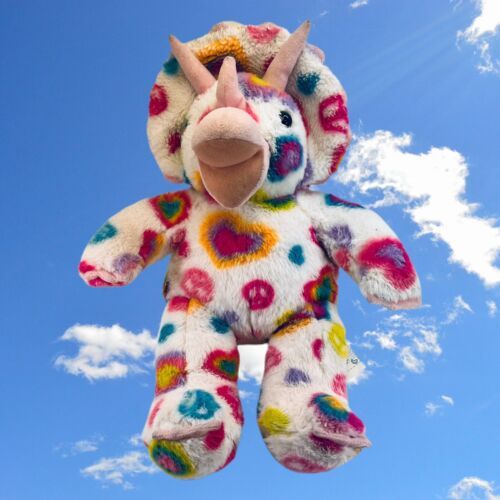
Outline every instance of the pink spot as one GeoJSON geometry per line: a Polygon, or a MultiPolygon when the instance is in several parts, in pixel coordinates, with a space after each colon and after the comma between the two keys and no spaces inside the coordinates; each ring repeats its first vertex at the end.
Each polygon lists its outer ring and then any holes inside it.
{"type": "Polygon", "coordinates": [[[83,274],[88,272],[91,271],[95,270],[95,267],[92,265],[83,260],[83,261],[80,262],[79,267],[79,272],[83,274]]]}
{"type": "Polygon", "coordinates": [[[157,237],[158,237],[158,233],[152,230],[146,230],[143,234],[143,241],[141,246],[139,250],[139,254],[142,259],[144,263],[147,263],[152,256],[156,253],[158,244],[157,237]]]}
{"type": "Polygon", "coordinates": [[[187,257],[189,254],[189,245],[186,239],[186,229],[182,229],[173,234],[170,240],[170,245],[173,251],[178,255],[182,257],[187,257]]]}
{"type": "Polygon", "coordinates": [[[181,136],[179,132],[174,132],[169,135],[168,140],[168,150],[169,154],[173,154],[180,148],[181,144],[181,136]]]}
{"type": "Polygon", "coordinates": [[[266,354],[265,361],[265,373],[267,374],[268,371],[273,368],[277,366],[281,363],[282,359],[282,356],[280,352],[277,348],[273,346],[269,346],[269,347],[266,354]]]}
{"type": "Polygon", "coordinates": [[[172,312],[182,312],[187,311],[189,304],[189,299],[188,297],[180,296],[173,296],[170,300],[168,306],[168,310],[172,312]]]}
{"type": "Polygon", "coordinates": [[[207,433],[204,440],[204,444],[207,449],[211,450],[215,450],[219,448],[225,436],[224,428],[224,424],[222,423],[219,428],[216,429],[207,433]]]}
{"type": "Polygon", "coordinates": [[[161,399],[156,402],[150,413],[150,415],[148,419],[148,426],[151,427],[159,411],[161,406],[163,403],[163,399],[161,399]]]}
{"type": "Polygon", "coordinates": [[[188,297],[198,299],[200,302],[205,303],[209,302],[213,298],[214,288],[214,284],[207,272],[197,268],[191,268],[186,271],[183,276],[181,282],[181,287],[186,293],[188,297]]]}
{"type": "Polygon", "coordinates": [[[310,227],[309,230],[310,235],[312,242],[318,246],[320,246],[315,229],[312,227],[310,227]]]}
{"type": "Polygon", "coordinates": [[[322,351],[324,347],[324,343],[322,339],[318,338],[312,342],[312,348],[313,356],[319,361],[323,360],[322,359],[322,351]]]}
{"type": "Polygon", "coordinates": [[[270,306],[274,299],[274,295],[275,295],[273,287],[266,281],[260,279],[256,279],[248,283],[243,287],[242,292],[243,296],[248,303],[251,310],[259,310],[264,309],[270,306]]]}
{"type": "Polygon", "coordinates": [[[349,122],[346,108],[343,97],[339,94],[326,97],[319,105],[319,120],[324,131],[331,132],[338,132],[344,134],[348,134],[349,130],[348,126],[349,122]]]}
{"type": "Polygon", "coordinates": [[[349,273],[351,256],[349,252],[346,248],[340,248],[340,249],[336,251],[334,255],[334,259],[337,265],[339,266],[347,272],[349,273]]]}
{"type": "Polygon", "coordinates": [[[330,166],[330,173],[334,173],[337,169],[346,151],[346,145],[342,144],[336,148],[333,152],[332,156],[332,160],[330,166]]]}
{"type": "Polygon", "coordinates": [[[371,268],[377,268],[382,270],[384,276],[396,289],[403,290],[409,288],[415,283],[416,277],[415,271],[407,253],[399,240],[392,238],[381,238],[383,239],[369,241],[361,250],[357,257],[359,264],[367,270],[371,268]]]}
{"type": "Polygon", "coordinates": [[[352,412],[349,412],[349,415],[347,421],[350,426],[357,432],[361,434],[362,433],[364,432],[365,428],[364,424],[363,423],[359,417],[352,412]]]}
{"type": "Polygon", "coordinates": [[[124,282],[120,282],[110,283],[99,277],[97,277],[88,281],[88,285],[95,287],[105,287],[122,286],[126,284],[124,282]]]}
{"type": "Polygon", "coordinates": [[[250,25],[246,27],[248,35],[256,42],[264,44],[273,41],[276,37],[280,31],[280,28],[273,25],[259,26],[250,25]]]}
{"type": "Polygon", "coordinates": [[[168,103],[167,95],[165,89],[161,87],[157,84],[155,84],[150,92],[149,113],[150,116],[155,116],[163,112],[167,109],[168,103]]]}
{"type": "Polygon", "coordinates": [[[309,437],[314,444],[321,449],[326,451],[330,453],[339,453],[343,451],[344,447],[334,441],[327,438],[318,436],[313,434],[312,433],[309,437]]]}
{"type": "Polygon", "coordinates": [[[216,391],[219,396],[228,404],[231,410],[233,416],[235,420],[238,424],[242,425],[244,421],[244,418],[240,401],[236,388],[228,385],[218,387],[216,391]]]}
{"type": "Polygon", "coordinates": [[[245,104],[245,112],[249,114],[254,120],[254,121],[259,122],[259,118],[258,117],[251,106],[247,101],[245,104]]]}
{"type": "Polygon", "coordinates": [[[340,396],[344,398],[347,398],[347,394],[346,379],[345,375],[338,373],[340,374],[336,374],[332,382],[332,387],[334,392],[340,396]]]}
{"type": "Polygon", "coordinates": [[[313,473],[322,472],[328,470],[323,466],[313,462],[303,457],[295,455],[289,455],[282,460],[282,464],[286,467],[294,471],[299,472],[313,473]]]}

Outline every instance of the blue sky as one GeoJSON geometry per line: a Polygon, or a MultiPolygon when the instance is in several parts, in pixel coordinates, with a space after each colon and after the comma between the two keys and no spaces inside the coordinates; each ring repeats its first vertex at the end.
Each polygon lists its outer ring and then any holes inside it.
{"type": "Polygon", "coordinates": [[[151,496],[220,498],[224,493],[245,498],[351,498],[356,499],[499,498],[500,400],[498,357],[500,343],[500,262],[500,236],[498,184],[500,91],[500,17],[497,0],[463,1],[327,0],[255,2],[131,2],[17,2],[5,0],[0,4],[0,45],[2,53],[1,106],[1,202],[4,221],[0,368],[2,399],[0,414],[2,431],[0,499],[97,499],[144,498],[151,496]],[[138,199],[175,189],[164,181],[148,149],[145,130],[149,89],[169,51],[167,39],[171,32],[184,41],[206,33],[212,25],[227,18],[254,25],[269,20],[293,30],[304,18],[312,21],[310,41],[325,50],[327,62],[346,88],[355,141],[337,176],[320,188],[377,208],[404,241],[423,282],[425,308],[397,315],[365,303],[355,285],[344,275],[340,282],[340,312],[355,350],[366,365],[364,379],[350,389],[351,404],[366,423],[373,447],[339,470],[319,475],[301,475],[284,470],[267,452],[255,422],[259,352],[245,353],[244,407],[247,420],[237,458],[229,468],[202,480],[182,483],[153,469],[133,437],[141,430],[153,392],[150,345],[163,309],[161,289],[165,262],[145,271],[131,287],[107,290],[86,288],[75,270],[88,237],[110,215],[138,199]],[[111,362],[120,363],[123,376],[114,378],[111,362]],[[135,357],[124,347],[136,342],[139,350],[135,357]],[[101,358],[84,355],[88,346],[95,348],[101,358]],[[98,365],[100,377],[84,377],[98,365]],[[117,342],[98,343],[104,336],[117,342]]]}

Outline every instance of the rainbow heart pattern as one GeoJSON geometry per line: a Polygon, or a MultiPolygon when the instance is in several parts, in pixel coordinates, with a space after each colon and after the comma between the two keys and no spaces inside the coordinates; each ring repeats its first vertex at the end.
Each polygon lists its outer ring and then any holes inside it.
{"type": "Polygon", "coordinates": [[[187,192],[181,191],[177,192],[162,194],[149,200],[156,214],[166,227],[170,228],[180,223],[188,217],[191,206],[191,201],[187,192]]]}
{"type": "Polygon", "coordinates": [[[239,354],[237,349],[234,349],[229,352],[223,351],[220,348],[209,353],[204,362],[202,368],[221,378],[232,381],[236,381],[237,379],[239,363],[239,354]]]}
{"type": "Polygon", "coordinates": [[[156,395],[170,391],[180,386],[185,384],[187,375],[186,368],[186,358],[184,352],[172,351],[158,358],[156,365],[156,387],[155,391],[156,395]]]}
{"type": "Polygon", "coordinates": [[[184,478],[190,478],[196,474],[196,468],[191,459],[180,442],[175,441],[161,440],[153,439],[149,446],[149,452],[152,459],[163,471],[173,476],[184,478]]]}

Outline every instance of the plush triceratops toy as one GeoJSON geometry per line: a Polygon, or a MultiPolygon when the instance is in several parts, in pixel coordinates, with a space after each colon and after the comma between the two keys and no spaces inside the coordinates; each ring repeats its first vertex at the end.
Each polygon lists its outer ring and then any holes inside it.
{"type": "Polygon", "coordinates": [[[350,350],[337,309],[337,279],[339,267],[351,275],[369,301],[396,309],[420,305],[420,283],[402,243],[378,215],[356,204],[308,188],[326,180],[337,168],[350,139],[345,92],[323,61],[322,51],[306,43],[309,22],[292,34],[271,23],[251,27],[228,21],[215,26],[210,33],[185,45],[171,36],[172,56],[164,65],[151,92],[148,132],[151,148],[164,175],[169,181],[190,183],[191,188],[138,201],[112,217],[97,231],[85,250],[78,270],[91,287],[128,285],[146,266],[171,253],[164,294],[167,301],[157,341],[155,395],[142,435],[153,460],[168,473],[180,478],[201,477],[225,467],[234,457],[244,418],[237,390],[238,344],[269,342],[258,410],[258,425],[273,456],[287,468],[302,472],[324,472],[348,461],[369,444],[362,421],[349,408],[346,386],[350,350]]]}

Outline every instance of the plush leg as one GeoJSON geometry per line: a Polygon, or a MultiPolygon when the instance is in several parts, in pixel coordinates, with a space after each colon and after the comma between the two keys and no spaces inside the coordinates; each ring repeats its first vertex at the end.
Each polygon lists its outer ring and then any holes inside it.
{"type": "Polygon", "coordinates": [[[267,446],[274,457],[287,468],[300,472],[320,472],[334,468],[348,461],[370,444],[364,433],[364,426],[360,419],[349,409],[346,388],[346,360],[349,354],[349,348],[345,339],[345,331],[339,320],[322,320],[300,315],[288,320],[270,339],[260,400],[258,422],[267,446]]]}
{"type": "Polygon", "coordinates": [[[156,358],[156,396],[152,404],[143,432],[143,439],[155,463],[166,472],[176,477],[187,478],[201,477],[223,468],[234,458],[243,420],[242,412],[236,384],[238,371],[239,358],[235,339],[226,320],[222,317],[212,316],[197,300],[180,297],[174,297],[167,306],[161,322],[156,358]]]}

